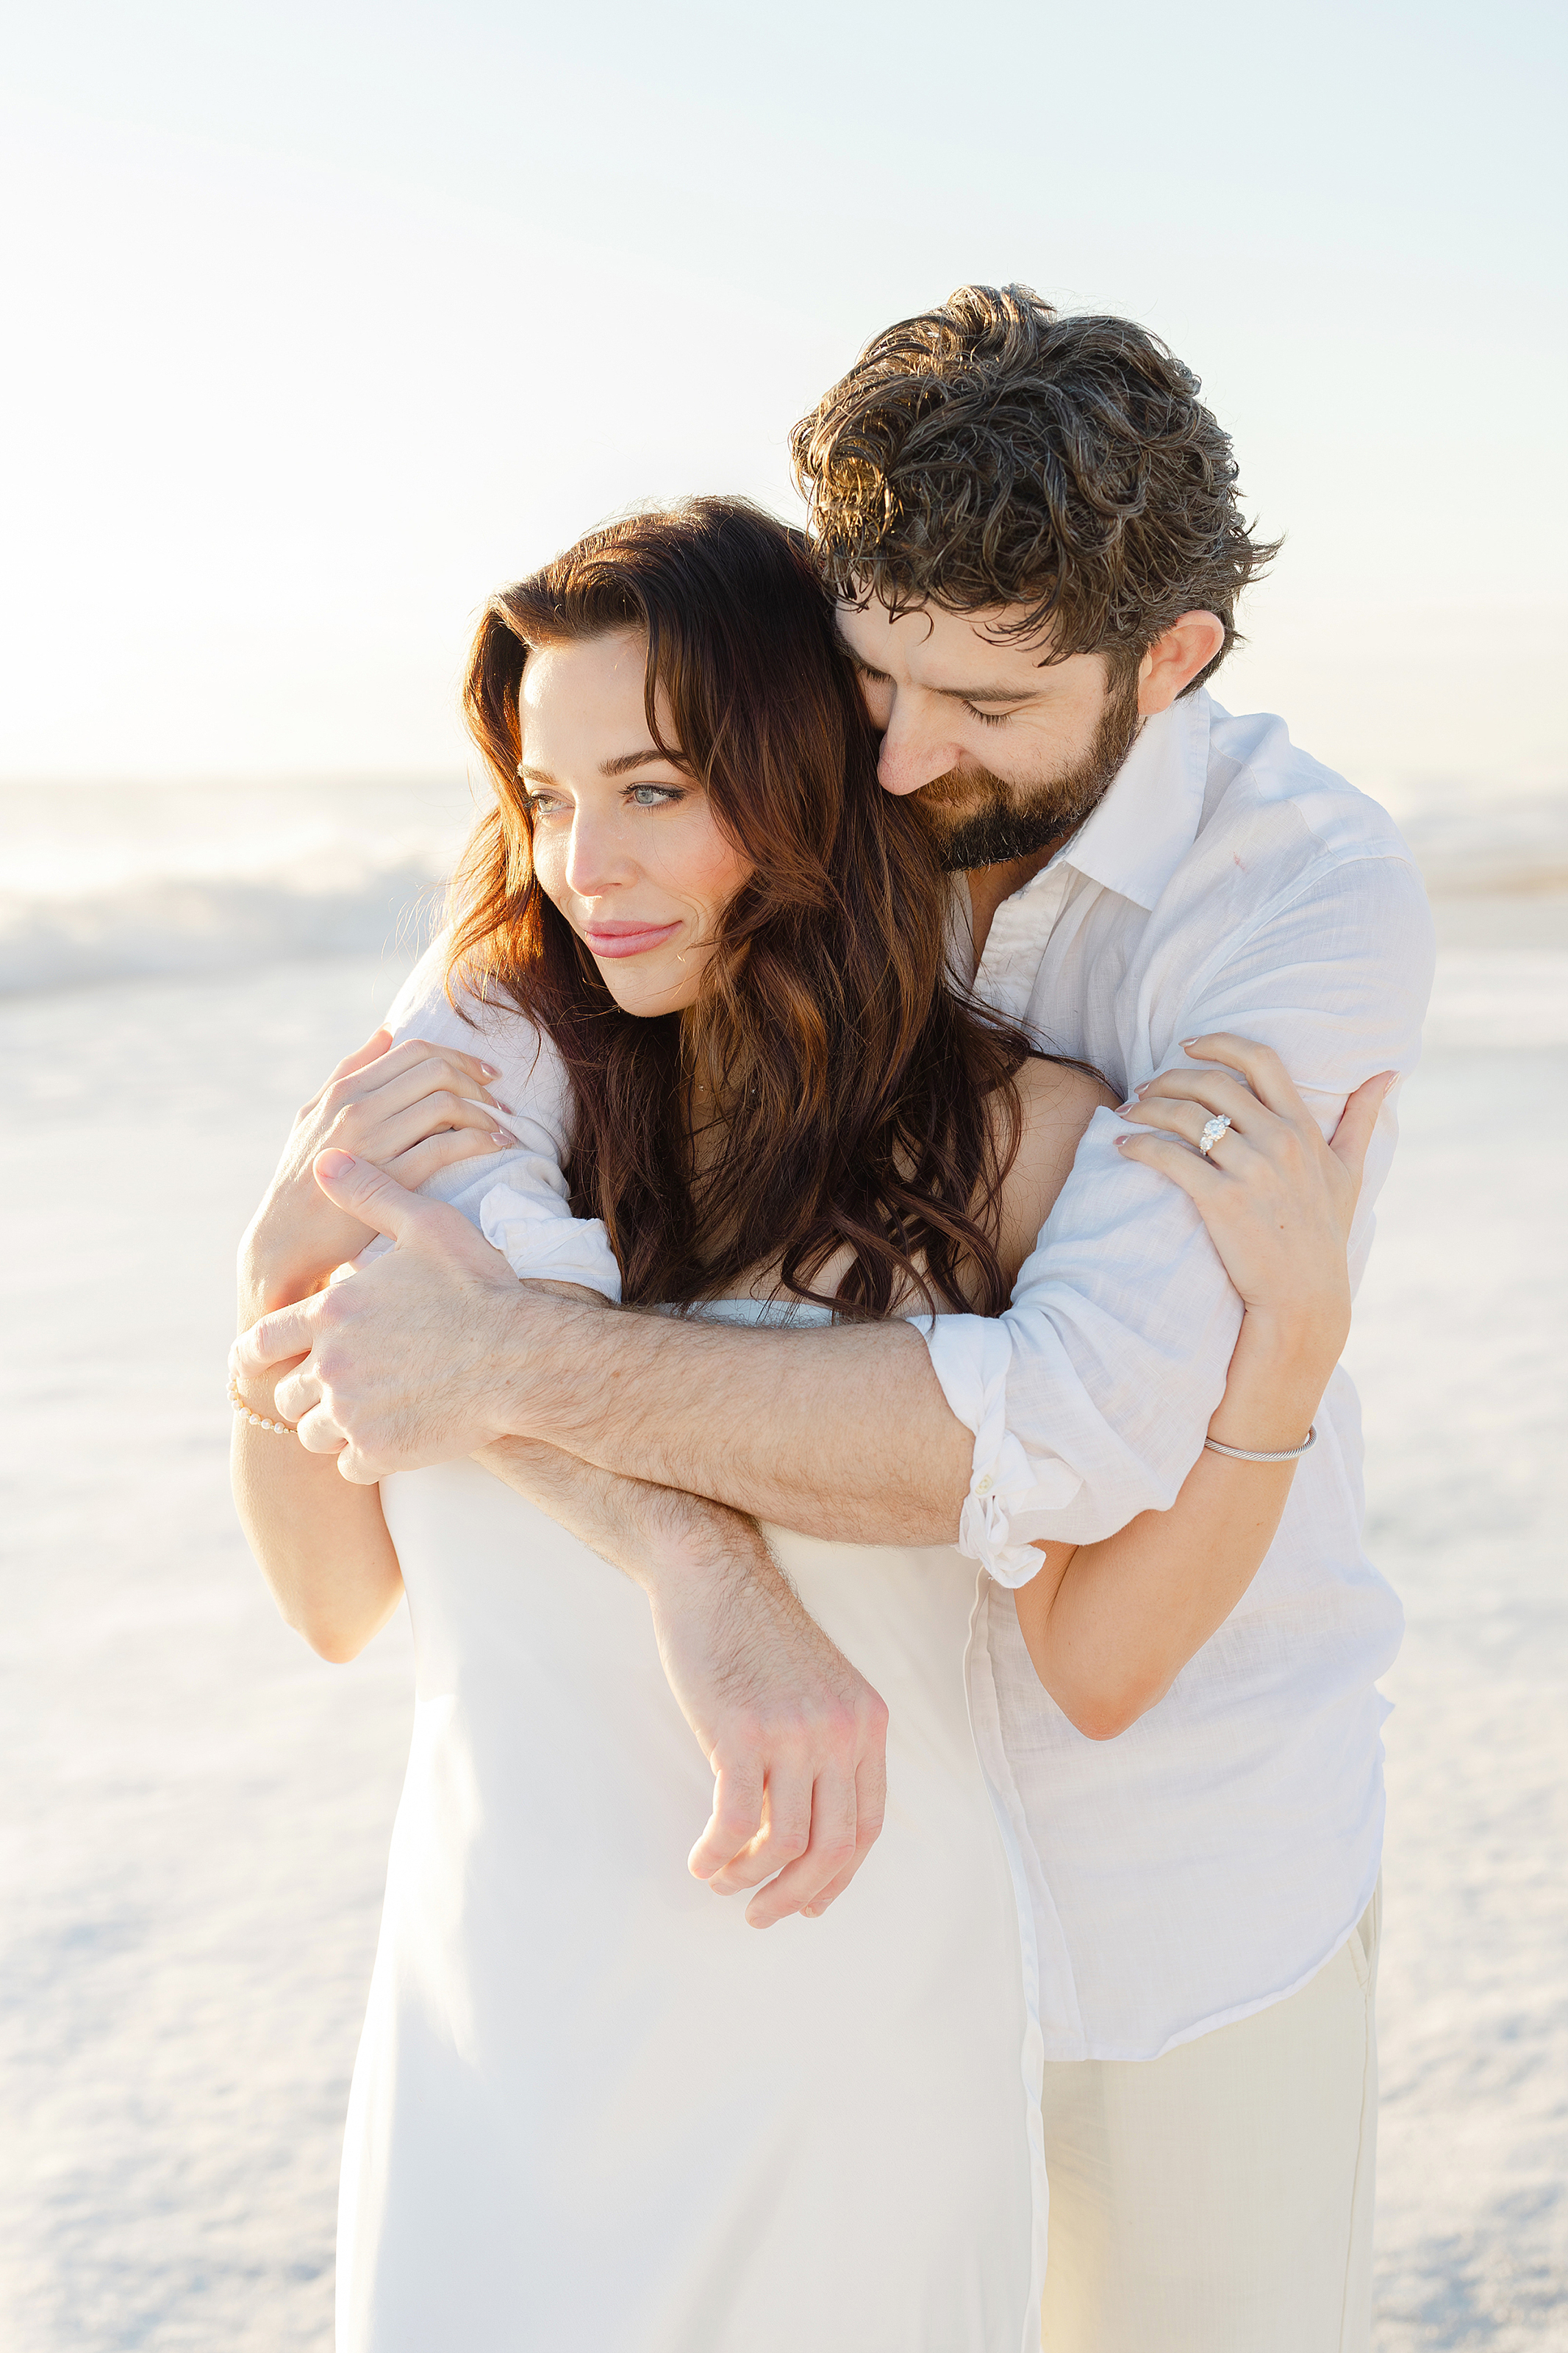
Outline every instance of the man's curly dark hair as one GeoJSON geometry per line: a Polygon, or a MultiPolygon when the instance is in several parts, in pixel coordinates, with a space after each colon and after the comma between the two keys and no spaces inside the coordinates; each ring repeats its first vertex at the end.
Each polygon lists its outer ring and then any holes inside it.
{"type": "Polygon", "coordinates": [[[1147,330],[1116,316],[1062,317],[1026,285],[961,287],[944,304],[881,332],[791,436],[796,481],[810,503],[810,536],[831,590],[861,605],[877,596],[897,613],[928,602],[962,614],[1006,606],[1026,609],[1004,635],[1045,644],[1048,660],[1096,650],[1122,672],[1184,611],[1213,611],[1226,628],[1222,649],[1187,691],[1206,680],[1236,641],[1236,600],[1279,550],[1253,539],[1240,510],[1231,440],[1199,396],[1200,380],[1147,330]]]}

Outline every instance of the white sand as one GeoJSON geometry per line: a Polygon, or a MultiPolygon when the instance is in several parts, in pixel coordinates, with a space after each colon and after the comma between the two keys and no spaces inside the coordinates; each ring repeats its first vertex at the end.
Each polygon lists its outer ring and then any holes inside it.
{"type": "MultiPolygon", "coordinates": [[[[5,1211],[4,1787],[0,2343],[19,2352],[327,2353],[337,2146],[410,1717],[408,1642],[401,1617],[350,1671],[316,1662],[276,1619],[229,1514],[224,1382],[233,1243],[295,1103],[378,1016],[398,968],[347,959],[203,980],[144,980],[0,1007],[5,1211]]],[[[1405,1099],[1405,1133],[1352,1349],[1367,1402],[1373,1539],[1410,1612],[1389,1737],[1392,1810],[1382,2011],[1385,2095],[1380,2212],[1379,2348],[1560,2345],[1568,2327],[1568,1929],[1559,1883],[1568,1830],[1561,1704],[1568,1637],[1562,1578],[1563,1329],[1568,1304],[1559,1181],[1568,1115],[1568,971],[1561,927],[1531,920],[1528,944],[1502,954],[1467,935],[1446,960],[1430,1060],[1405,1099]]]]}

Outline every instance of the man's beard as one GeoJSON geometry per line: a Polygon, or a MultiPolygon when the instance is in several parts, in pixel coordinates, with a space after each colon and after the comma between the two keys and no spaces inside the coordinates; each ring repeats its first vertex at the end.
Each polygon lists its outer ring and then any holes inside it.
{"type": "Polygon", "coordinates": [[[1111,690],[1091,745],[1081,759],[1046,782],[1011,786],[984,769],[952,770],[925,785],[912,797],[936,843],[943,871],[953,872],[1020,860],[1058,845],[1073,834],[1102,799],[1128,755],[1140,728],[1135,670],[1111,690]]]}

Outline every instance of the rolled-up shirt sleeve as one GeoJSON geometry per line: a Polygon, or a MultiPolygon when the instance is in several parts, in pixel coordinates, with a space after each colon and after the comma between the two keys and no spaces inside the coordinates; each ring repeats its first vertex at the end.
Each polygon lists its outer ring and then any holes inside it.
{"type": "MultiPolygon", "coordinates": [[[[1241,1317],[1240,1303],[1187,1195],[1115,1149],[1126,1124],[1104,1109],[1090,1122],[1064,1188],[1001,1318],[942,1316],[927,1330],[927,1347],[951,1411],[974,1436],[971,1484],[962,1510],[959,1546],[1005,1585],[1018,1586],[1040,1568],[1037,1542],[1095,1543],[1148,1509],[1169,1509],[1197,1455],[1224,1386],[1241,1317]]],[[[1176,1064],[1190,1066],[1181,1041],[1224,1029],[1275,1048],[1326,1134],[1331,1133],[1349,1092],[1378,1071],[1413,1069],[1433,970],[1432,923],[1417,875],[1402,859],[1371,858],[1332,863],[1184,978],[1145,997],[1141,1037],[1127,1037],[1130,1085],[1176,1064]]],[[[1384,1107],[1371,1147],[1351,1239],[1352,1281],[1359,1281],[1373,1234],[1373,1205],[1393,1159],[1395,1089],[1384,1107]]]]}
{"type": "Polygon", "coordinates": [[[567,1206],[549,1188],[528,1189],[515,1182],[516,1169],[509,1171],[509,1182],[492,1187],[480,1201],[479,1224],[486,1240],[500,1251],[519,1278],[547,1279],[595,1289],[613,1303],[620,1303],[620,1272],[602,1220],[574,1219],[567,1206]]]}

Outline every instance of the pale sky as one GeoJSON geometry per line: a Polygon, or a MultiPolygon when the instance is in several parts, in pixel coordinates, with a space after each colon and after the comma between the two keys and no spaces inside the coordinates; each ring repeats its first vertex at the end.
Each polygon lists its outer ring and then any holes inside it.
{"type": "Polygon", "coordinates": [[[745,491],[788,515],[787,428],[875,331],[973,279],[1025,279],[1067,308],[1123,310],[1166,335],[1236,436],[1248,505],[1288,547],[1243,620],[1254,642],[1220,677],[1222,701],[1283,711],[1300,742],[1373,789],[1508,792],[1568,782],[1561,701],[1563,575],[1563,10],[1542,5],[1247,5],[900,6],[865,0],[501,7],[487,0],[268,0],[268,5],[50,0],[9,33],[0,188],[5,240],[0,776],[144,778],[462,770],[455,689],[474,618],[489,591],[628,502],[699,489],[745,491]]]}

